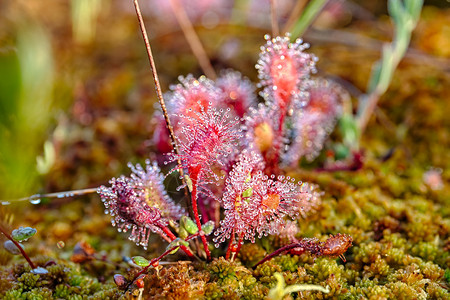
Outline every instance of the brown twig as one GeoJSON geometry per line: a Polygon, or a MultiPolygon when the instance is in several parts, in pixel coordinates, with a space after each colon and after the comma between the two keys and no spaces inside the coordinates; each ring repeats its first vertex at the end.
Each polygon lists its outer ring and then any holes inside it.
{"type": "Polygon", "coordinates": [[[18,248],[22,255],[27,261],[31,268],[35,270],[36,266],[31,260],[27,254],[18,242],[14,240],[10,234],[0,225],[0,230],[10,241],[14,243],[14,245],[18,248]]]}
{"type": "Polygon", "coordinates": [[[212,66],[204,48],[198,36],[195,31],[193,26],[182,5],[179,0],[170,0],[171,5],[173,9],[175,16],[182,30],[191,49],[193,53],[196,57],[198,61],[200,66],[207,77],[213,80],[215,80],[217,77],[216,73],[212,66]]]}
{"type": "Polygon", "coordinates": [[[277,0],[270,0],[271,12],[271,18],[272,34],[274,37],[279,35],[278,17],[277,14],[277,0]]]}
{"type": "MultiPolygon", "coordinates": [[[[163,96],[162,91],[153,56],[149,40],[143,19],[140,9],[139,5],[138,0],[134,0],[134,4],[139,23],[140,29],[143,37],[147,52],[153,77],[155,83],[155,87],[157,95],[164,117],[169,133],[174,151],[178,156],[179,152],[175,135],[168,114],[163,96]]],[[[186,183],[184,179],[184,173],[181,162],[180,158],[178,158],[177,161],[179,168],[180,178],[181,176],[183,184],[185,187],[185,195],[188,196],[189,194],[186,183]]],[[[189,207],[191,205],[188,203],[189,207]]]]}
{"type": "Polygon", "coordinates": [[[297,0],[296,4],[291,13],[289,17],[282,30],[283,32],[287,32],[291,30],[294,24],[299,17],[301,13],[307,2],[307,0],[297,0]]]}

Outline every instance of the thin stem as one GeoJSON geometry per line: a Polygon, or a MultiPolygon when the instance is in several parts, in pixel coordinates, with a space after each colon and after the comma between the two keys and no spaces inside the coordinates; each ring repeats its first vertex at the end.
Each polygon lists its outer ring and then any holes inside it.
{"type": "Polygon", "coordinates": [[[272,35],[274,36],[278,36],[279,34],[278,18],[277,13],[277,0],[270,0],[271,10],[271,17],[272,35]]]}
{"type": "Polygon", "coordinates": [[[199,38],[195,31],[193,26],[182,5],[179,0],[170,0],[171,5],[173,9],[175,16],[179,24],[193,53],[197,59],[201,68],[206,76],[213,80],[215,80],[217,77],[216,73],[213,67],[199,38]]]}
{"type": "Polygon", "coordinates": [[[16,247],[18,248],[22,255],[27,261],[31,268],[35,270],[36,266],[31,260],[19,243],[13,239],[9,233],[0,225],[0,230],[9,240],[13,242],[16,247]]]}
{"type": "Polygon", "coordinates": [[[86,189],[74,190],[68,191],[51,193],[41,194],[35,194],[31,196],[17,199],[6,200],[2,200],[2,202],[9,202],[30,201],[39,200],[42,198],[63,198],[76,196],[88,194],[93,193],[97,193],[98,188],[88,188],[86,189]]]}
{"type": "Polygon", "coordinates": [[[231,234],[231,238],[228,245],[225,258],[227,261],[230,257],[230,253],[231,255],[232,250],[234,247],[235,234],[235,230],[233,229],[231,234]]]}
{"type": "Polygon", "coordinates": [[[301,16],[296,23],[292,29],[291,33],[294,40],[299,37],[303,36],[304,33],[309,26],[310,26],[322,9],[327,2],[327,0],[311,0],[308,4],[303,11],[301,16]]]}
{"type": "MultiPolygon", "coordinates": [[[[140,29],[143,37],[147,52],[153,77],[155,83],[155,87],[157,95],[164,117],[169,133],[174,151],[178,156],[179,152],[175,135],[171,124],[162,93],[162,91],[153,56],[149,40],[139,5],[138,0],[134,0],[134,4],[139,23],[140,29]]],[[[181,162],[180,157],[177,160],[180,175],[182,179],[183,184],[185,187],[185,196],[190,195],[189,194],[184,177],[184,173],[181,162]]]]}
{"type": "Polygon", "coordinates": [[[260,265],[278,255],[286,251],[290,250],[294,248],[300,247],[304,246],[300,243],[292,243],[294,244],[290,244],[278,249],[265,257],[260,261],[253,266],[254,270],[258,265],[260,265]]]}
{"type": "Polygon", "coordinates": [[[163,258],[169,254],[174,250],[180,246],[176,246],[167,250],[162,254],[158,257],[151,260],[148,266],[145,267],[134,276],[133,280],[131,280],[127,286],[126,285],[125,291],[128,290],[128,289],[131,285],[138,277],[147,272],[150,267],[155,267],[154,265],[158,262],[163,258]]]}
{"type": "Polygon", "coordinates": [[[236,251],[236,253],[240,253],[239,252],[243,243],[243,238],[244,234],[242,232],[239,237],[238,243],[236,251]]]}
{"type": "Polygon", "coordinates": [[[293,26],[295,22],[299,17],[299,16],[307,2],[307,0],[297,0],[296,3],[296,4],[291,13],[289,17],[282,30],[284,32],[289,32],[293,26]]]}
{"type": "Polygon", "coordinates": [[[201,222],[199,217],[197,205],[198,196],[197,189],[197,184],[200,178],[198,177],[200,177],[198,173],[192,172],[191,174],[190,172],[192,183],[192,206],[196,223],[197,224],[200,235],[205,251],[207,258],[208,261],[211,260],[211,254],[208,247],[208,243],[204,234],[201,234],[202,230],[201,226],[201,222]]]}

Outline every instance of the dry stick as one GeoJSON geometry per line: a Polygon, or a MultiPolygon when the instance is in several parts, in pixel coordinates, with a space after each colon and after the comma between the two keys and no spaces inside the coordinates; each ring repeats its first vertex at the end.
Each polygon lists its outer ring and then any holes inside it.
{"type": "Polygon", "coordinates": [[[198,36],[195,31],[193,26],[191,22],[179,0],[170,0],[171,5],[173,9],[175,16],[181,28],[192,51],[196,57],[203,71],[208,78],[215,80],[217,77],[216,73],[212,66],[204,48],[198,36]]]}
{"type": "Polygon", "coordinates": [[[276,1],[278,0],[270,0],[271,12],[271,17],[272,35],[274,36],[278,36],[279,34],[278,18],[277,13],[277,5],[276,1]]]}
{"type": "MultiPolygon", "coordinates": [[[[145,43],[148,56],[153,77],[155,83],[155,87],[158,99],[163,112],[164,117],[169,133],[174,151],[178,156],[179,152],[178,147],[176,142],[176,138],[172,127],[170,121],[163,97],[158,75],[153,57],[151,48],[147,33],[139,5],[138,0],[134,0],[134,4],[140,27],[141,32],[145,43]]],[[[179,172],[182,179],[183,184],[185,187],[185,196],[189,195],[186,183],[184,179],[184,173],[181,162],[180,158],[178,158],[177,161],[179,168],[179,172]]]]}
{"type": "Polygon", "coordinates": [[[2,232],[9,240],[13,242],[16,247],[18,248],[22,255],[27,261],[32,269],[35,269],[36,267],[36,266],[31,260],[19,243],[13,239],[9,233],[0,225],[0,232],[2,232]]]}

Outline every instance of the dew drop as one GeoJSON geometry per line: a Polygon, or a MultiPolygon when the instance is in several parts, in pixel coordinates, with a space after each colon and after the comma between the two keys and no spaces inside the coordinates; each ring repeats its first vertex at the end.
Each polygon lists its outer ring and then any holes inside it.
{"type": "Polygon", "coordinates": [[[64,241],[61,241],[57,242],[57,246],[60,250],[61,249],[65,247],[65,245],[64,241]]]}
{"type": "Polygon", "coordinates": [[[47,274],[50,272],[46,269],[41,267],[38,267],[30,271],[30,273],[37,274],[47,274]]]}
{"type": "Polygon", "coordinates": [[[34,205],[40,204],[41,203],[41,199],[30,199],[29,202],[34,205]]]}

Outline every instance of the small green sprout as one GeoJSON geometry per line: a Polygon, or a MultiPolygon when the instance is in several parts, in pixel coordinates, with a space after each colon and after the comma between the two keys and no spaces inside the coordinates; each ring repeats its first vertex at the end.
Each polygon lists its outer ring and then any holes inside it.
{"type": "Polygon", "coordinates": [[[277,280],[276,285],[270,290],[268,295],[268,299],[275,300],[281,300],[285,296],[294,292],[315,290],[320,291],[325,293],[329,293],[329,289],[323,287],[319,285],[305,284],[297,284],[291,285],[286,287],[286,284],[284,278],[280,273],[276,272],[274,276],[277,280]]]}
{"type": "Polygon", "coordinates": [[[148,260],[141,256],[134,256],[136,257],[132,257],[132,261],[137,265],[141,267],[146,267],[151,263],[148,260]]]}

